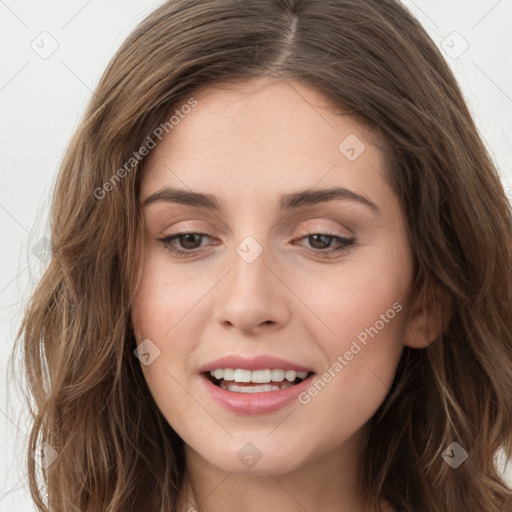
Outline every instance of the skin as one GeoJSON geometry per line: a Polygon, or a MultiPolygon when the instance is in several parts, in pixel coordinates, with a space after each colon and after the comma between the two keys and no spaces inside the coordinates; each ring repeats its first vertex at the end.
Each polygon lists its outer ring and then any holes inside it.
{"type": "Polygon", "coordinates": [[[383,154],[375,144],[375,137],[351,116],[335,114],[333,106],[321,93],[299,82],[258,81],[214,85],[193,94],[198,103],[151,152],[141,179],[140,202],[166,185],[215,195],[222,210],[216,211],[161,200],[144,207],[145,233],[142,278],[133,300],[132,317],[137,343],[149,338],[161,352],[149,366],[141,365],[148,387],[164,416],[184,441],[189,481],[180,496],[181,509],[188,510],[184,491],[194,494],[189,503],[208,511],[234,510],[331,511],[364,512],[364,499],[357,487],[364,427],[386,397],[404,346],[422,348],[435,339],[437,324],[424,314],[425,299],[412,301],[413,258],[400,201],[386,181],[387,165],[383,154]],[[320,377],[367,327],[372,326],[397,302],[403,307],[306,406],[296,401],[273,413],[249,416],[231,413],[212,401],[202,386],[198,367],[223,355],[238,354],[250,355],[269,354],[312,368],[320,377]],[[339,185],[365,197],[377,206],[378,212],[353,199],[333,200],[283,213],[279,211],[280,195],[290,193],[339,185]],[[172,246],[195,253],[192,257],[174,256],[158,238],[186,230],[209,235],[197,241],[175,240],[172,246]],[[335,240],[313,241],[308,235],[325,232],[356,239],[354,245],[329,257],[326,249],[340,246],[335,240]],[[249,265],[235,250],[246,236],[252,236],[264,251],[249,265]],[[349,134],[355,134],[367,148],[352,162],[337,147],[349,134]],[[249,441],[263,454],[251,469],[243,465],[236,454],[249,441]],[[307,252],[316,248],[324,251],[324,255],[307,252]]]}

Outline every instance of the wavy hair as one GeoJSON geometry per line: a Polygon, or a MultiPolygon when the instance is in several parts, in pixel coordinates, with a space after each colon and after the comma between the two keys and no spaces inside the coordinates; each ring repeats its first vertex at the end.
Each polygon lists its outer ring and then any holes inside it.
{"type": "Polygon", "coordinates": [[[147,159],[134,157],[175,107],[209,84],[266,77],[302,82],[324,93],[336,106],[367,123],[382,138],[389,161],[388,177],[403,206],[415,260],[417,293],[426,294],[441,288],[453,302],[446,330],[428,347],[420,350],[405,347],[389,394],[368,424],[361,484],[369,511],[378,511],[383,497],[398,511],[417,512],[500,512],[512,510],[512,495],[495,463],[499,449],[512,458],[512,212],[497,171],[481,139],[449,67],[421,25],[397,0],[172,0],[162,5],[137,26],[110,62],[97,87],[60,167],[51,204],[51,260],[28,303],[17,337],[32,420],[27,460],[31,494],[39,511],[121,512],[176,511],[177,496],[185,475],[183,443],[161,414],[147,387],[134,350],[136,346],[130,315],[130,302],[138,282],[143,254],[137,242],[142,237],[143,219],[138,198],[140,179],[147,159]],[[443,461],[442,452],[455,440],[470,454],[456,471],[443,461]],[[40,469],[30,455],[47,442],[59,455],[50,466],[40,469]]]}

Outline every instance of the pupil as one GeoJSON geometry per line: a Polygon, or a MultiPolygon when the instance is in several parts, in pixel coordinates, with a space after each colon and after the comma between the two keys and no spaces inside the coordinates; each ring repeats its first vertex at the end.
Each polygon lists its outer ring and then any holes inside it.
{"type": "Polygon", "coordinates": [[[195,248],[194,245],[198,240],[201,235],[192,233],[191,233],[184,235],[180,238],[185,239],[185,243],[180,244],[185,248],[187,249],[191,249],[195,248]],[[192,247],[191,247],[187,244],[190,242],[192,243],[192,247]]]}
{"type": "Polygon", "coordinates": [[[329,245],[328,242],[331,238],[331,236],[316,234],[318,235],[311,235],[310,237],[313,241],[314,242],[310,244],[315,248],[316,248],[320,249],[325,248],[326,244],[327,246],[329,245]],[[315,247],[315,243],[321,238],[326,239],[330,239],[326,242],[322,243],[320,243],[320,247],[315,247]]]}

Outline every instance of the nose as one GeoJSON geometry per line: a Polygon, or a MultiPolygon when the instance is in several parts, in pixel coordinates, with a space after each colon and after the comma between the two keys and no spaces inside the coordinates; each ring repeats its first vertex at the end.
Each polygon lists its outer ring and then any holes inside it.
{"type": "Polygon", "coordinates": [[[217,289],[215,317],[224,328],[231,330],[237,330],[246,334],[256,334],[260,332],[268,332],[279,329],[288,323],[290,316],[289,304],[291,300],[291,294],[279,272],[277,265],[269,265],[270,261],[265,250],[253,261],[234,251],[231,270],[217,289]]]}

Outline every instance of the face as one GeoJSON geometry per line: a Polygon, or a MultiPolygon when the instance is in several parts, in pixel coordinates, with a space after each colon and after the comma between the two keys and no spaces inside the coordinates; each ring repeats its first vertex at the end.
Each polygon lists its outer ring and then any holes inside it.
{"type": "Polygon", "coordinates": [[[323,95],[299,82],[287,83],[262,81],[208,87],[193,95],[197,103],[185,113],[151,153],[141,180],[140,198],[145,218],[145,257],[140,285],[133,300],[132,318],[144,376],[157,405],[192,453],[224,471],[283,474],[356,445],[364,426],[387,395],[404,345],[413,273],[412,257],[400,202],[386,180],[386,162],[370,134],[351,117],[334,113],[334,108],[323,95]]]}

